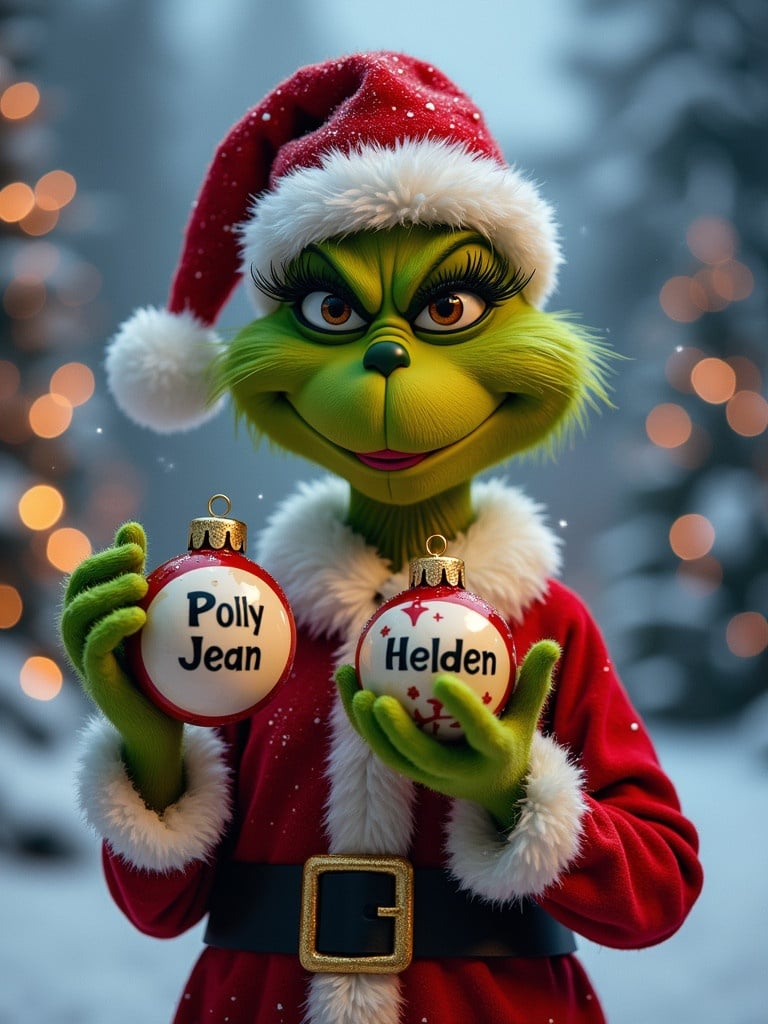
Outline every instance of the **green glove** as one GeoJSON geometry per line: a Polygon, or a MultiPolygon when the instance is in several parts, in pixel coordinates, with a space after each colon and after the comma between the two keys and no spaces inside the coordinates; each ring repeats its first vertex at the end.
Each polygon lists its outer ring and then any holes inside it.
{"type": "Polygon", "coordinates": [[[147,615],[137,604],[147,592],[147,582],[143,575],[146,555],[146,536],[140,524],[129,523],[117,531],[114,546],[85,560],[71,575],[66,589],[61,624],[61,634],[68,655],[83,684],[83,688],[123,737],[125,764],[134,784],[149,807],[161,812],[178,798],[183,790],[182,753],[182,724],[166,715],[145,698],[130,678],[122,651],[124,639],[142,629],[147,615]]]}
{"type": "Polygon", "coordinates": [[[441,674],[435,678],[434,692],[449,714],[460,722],[465,734],[460,742],[443,743],[422,731],[397,699],[360,689],[355,669],[347,664],[337,671],[336,680],[344,706],[353,725],[374,751],[389,767],[439,793],[479,803],[489,811],[503,829],[512,829],[519,815],[519,801],[524,795],[532,741],[541,711],[551,686],[553,667],[560,654],[559,646],[551,641],[540,641],[530,649],[520,669],[514,694],[501,716],[494,715],[471,689],[455,676],[441,674]]]}

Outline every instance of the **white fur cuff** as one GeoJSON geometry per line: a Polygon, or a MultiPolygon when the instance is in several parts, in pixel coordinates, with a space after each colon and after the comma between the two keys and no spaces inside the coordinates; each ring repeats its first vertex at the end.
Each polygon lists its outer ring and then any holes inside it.
{"type": "Polygon", "coordinates": [[[569,760],[567,752],[550,738],[535,733],[526,795],[521,804],[521,816],[516,826],[505,838],[500,836],[490,814],[478,804],[455,800],[448,828],[447,849],[451,870],[463,887],[493,902],[506,902],[528,896],[536,896],[557,880],[579,852],[583,817],[586,807],[582,785],[582,772],[569,760]]]}
{"type": "Polygon", "coordinates": [[[185,793],[161,814],[148,808],[130,780],[121,756],[122,740],[118,732],[104,719],[95,718],[84,734],[84,747],[77,778],[80,805],[90,826],[106,840],[114,852],[136,867],[161,873],[183,868],[191,861],[208,859],[219,840],[230,815],[228,772],[223,756],[224,744],[218,735],[209,730],[185,727],[184,758],[187,786],[185,793]]]}

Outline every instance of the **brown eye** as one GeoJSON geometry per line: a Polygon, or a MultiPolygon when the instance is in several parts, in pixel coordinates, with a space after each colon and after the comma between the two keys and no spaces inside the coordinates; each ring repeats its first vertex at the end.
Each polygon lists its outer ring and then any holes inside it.
{"type": "Polygon", "coordinates": [[[305,321],[311,326],[322,330],[334,332],[357,331],[366,326],[365,322],[355,311],[346,299],[341,296],[330,293],[315,291],[305,296],[300,305],[301,314],[305,321]]]}
{"type": "Polygon", "coordinates": [[[457,292],[436,296],[424,307],[414,321],[414,326],[429,331],[446,332],[465,329],[478,321],[484,315],[488,304],[478,296],[470,292],[457,292]]]}
{"type": "Polygon", "coordinates": [[[323,299],[320,307],[322,317],[330,326],[340,326],[346,323],[350,318],[352,314],[352,310],[351,306],[338,296],[328,295],[323,299]]]}
{"type": "Polygon", "coordinates": [[[453,326],[460,321],[464,311],[464,305],[461,299],[458,295],[450,295],[438,299],[430,303],[428,307],[429,316],[437,325],[444,326],[453,326]]]}

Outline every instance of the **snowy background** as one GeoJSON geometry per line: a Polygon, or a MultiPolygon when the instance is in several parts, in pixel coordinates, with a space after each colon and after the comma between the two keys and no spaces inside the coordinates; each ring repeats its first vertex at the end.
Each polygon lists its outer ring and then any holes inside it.
{"type": "MultiPolygon", "coordinates": [[[[725,84],[676,65],[674,78],[649,74],[619,117],[602,120],[607,100],[577,61],[599,54],[629,68],[644,45],[663,51],[664,33],[686,17],[713,67],[738,36],[723,12],[747,10],[749,3],[610,3],[552,0],[527,5],[511,0],[394,0],[364,4],[338,0],[263,2],[248,0],[79,0],[39,6],[31,1],[18,7],[45,10],[45,19],[24,39],[56,112],[56,159],[77,177],[80,192],[68,239],[98,270],[102,281],[90,349],[61,347],[58,356],[88,360],[97,378],[97,392],[72,425],[73,462],[84,476],[120,479],[114,505],[80,512],[95,546],[105,545],[125,510],[147,524],[155,565],[183,547],[188,518],[203,512],[209,495],[225,489],[254,532],[294,481],[314,471],[300,460],[257,451],[221,417],[202,433],[171,439],[154,438],[121,420],[104,394],[99,340],[139,304],[164,302],[187,212],[216,142],[245,109],[301,64],[357,49],[390,47],[430,58],[477,100],[510,160],[533,170],[560,211],[568,256],[557,304],[578,310],[634,359],[617,388],[619,411],[605,414],[557,465],[509,467],[508,473],[548,505],[567,542],[566,579],[591,601],[621,662],[623,602],[613,599],[612,575],[626,571],[615,546],[627,496],[643,475],[659,473],[641,426],[631,425],[639,408],[661,400],[661,377],[651,371],[677,339],[668,330],[640,331],[660,281],[649,269],[670,254],[650,255],[631,312],[617,296],[633,288],[632,246],[623,238],[629,211],[640,207],[650,230],[669,217],[674,198],[641,174],[644,158],[661,145],[674,113],[729,94],[725,84]],[[620,241],[629,264],[614,259],[620,241]]],[[[52,702],[31,701],[16,685],[29,639],[11,630],[0,633],[0,901],[0,1024],[165,1024],[200,945],[199,930],[169,943],[139,936],[114,908],[101,879],[97,843],[81,828],[71,786],[77,734],[87,710],[71,679],[52,702]]],[[[677,784],[684,808],[700,828],[705,892],[680,933],[657,949],[620,953],[580,943],[612,1024],[762,1024],[768,1017],[767,931],[768,703],[760,697],[722,717],[700,715],[698,721],[653,717],[651,727],[663,762],[677,784]]],[[[718,176],[702,157],[703,170],[679,202],[686,217],[718,176]]],[[[670,603],[686,628],[706,610],[701,599],[684,600],[674,591],[670,603]]],[[[18,482],[0,463],[0,511],[10,520],[18,482]]],[[[248,318],[244,299],[236,298],[221,318],[224,329],[248,318]]],[[[44,630],[53,631],[55,598],[37,610],[44,630]]],[[[639,692],[645,712],[664,707],[664,695],[639,692]]],[[[727,678],[739,675],[720,654],[713,661],[727,678]]],[[[719,184],[710,205],[722,211],[728,204],[719,184]]],[[[631,608],[642,613],[641,590],[635,589],[631,608]]]]}

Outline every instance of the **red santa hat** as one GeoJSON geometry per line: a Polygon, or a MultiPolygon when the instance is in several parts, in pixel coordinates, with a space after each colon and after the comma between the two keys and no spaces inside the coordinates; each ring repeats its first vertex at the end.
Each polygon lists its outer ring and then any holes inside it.
{"type": "Polygon", "coordinates": [[[218,148],[193,209],[166,309],[140,308],[120,329],[108,347],[106,366],[109,385],[119,406],[134,421],[162,433],[184,430],[202,423],[218,409],[207,404],[209,368],[223,345],[211,327],[243,274],[259,316],[267,315],[275,304],[252,284],[251,269],[267,274],[298,255],[309,244],[358,231],[413,224],[471,228],[481,233],[531,279],[523,291],[529,303],[542,305],[554,287],[561,258],[552,211],[531,181],[507,163],[475,105],[438,68],[402,53],[379,52],[358,54],[302,68],[276,88],[234,126],[218,148]]]}

